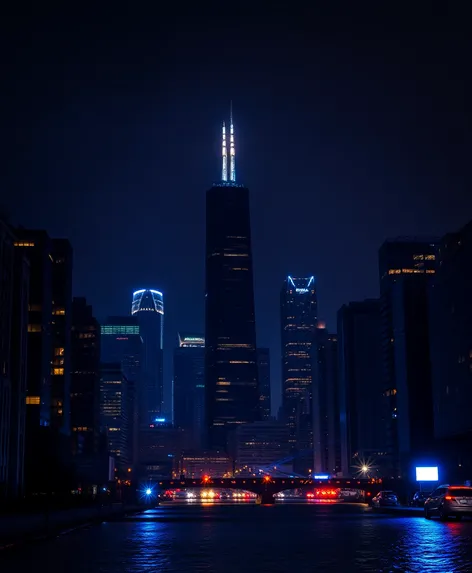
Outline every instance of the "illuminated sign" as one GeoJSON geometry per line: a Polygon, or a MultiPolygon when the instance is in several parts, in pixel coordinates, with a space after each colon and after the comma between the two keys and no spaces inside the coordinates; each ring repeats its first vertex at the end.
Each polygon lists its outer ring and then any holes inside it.
{"type": "Polygon", "coordinates": [[[327,474],[315,474],[313,477],[313,479],[317,479],[322,480],[328,479],[331,477],[327,474]]]}
{"type": "Polygon", "coordinates": [[[296,293],[301,294],[303,294],[307,293],[309,289],[305,288],[296,288],[296,293]]]}
{"type": "Polygon", "coordinates": [[[438,467],[416,467],[416,481],[428,481],[435,482],[439,481],[438,472],[438,467]]]}
{"type": "Polygon", "coordinates": [[[185,337],[184,336],[183,341],[188,342],[194,341],[197,342],[204,342],[204,339],[200,337],[185,337]]]}
{"type": "Polygon", "coordinates": [[[165,423],[166,421],[166,419],[164,418],[157,418],[156,417],[155,422],[160,423],[165,423]]]}

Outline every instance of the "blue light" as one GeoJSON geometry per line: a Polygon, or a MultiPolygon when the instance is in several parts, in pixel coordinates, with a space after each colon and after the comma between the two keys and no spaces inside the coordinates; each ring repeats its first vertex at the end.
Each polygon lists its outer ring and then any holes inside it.
{"type": "Polygon", "coordinates": [[[313,477],[313,479],[317,479],[322,480],[330,479],[330,476],[327,474],[315,474],[313,477]]]}
{"type": "Polygon", "coordinates": [[[146,291],[144,290],[146,289],[140,289],[142,290],[138,290],[133,293],[133,297],[138,294],[140,294],[146,291]]]}
{"type": "Polygon", "coordinates": [[[156,417],[155,422],[161,423],[165,423],[166,421],[166,419],[164,418],[157,418],[156,417]]]}
{"type": "Polygon", "coordinates": [[[148,497],[149,496],[152,494],[152,490],[149,488],[148,487],[145,491],[145,493],[148,497]]]}

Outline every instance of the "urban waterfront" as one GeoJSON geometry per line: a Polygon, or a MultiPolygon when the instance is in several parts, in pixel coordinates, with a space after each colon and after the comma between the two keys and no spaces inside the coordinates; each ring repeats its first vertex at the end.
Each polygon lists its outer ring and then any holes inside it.
{"type": "Polygon", "coordinates": [[[124,521],[112,522],[77,530],[46,542],[25,546],[20,550],[7,551],[0,558],[1,573],[9,573],[31,567],[32,559],[44,572],[53,573],[66,570],[70,573],[136,573],[157,571],[172,572],[288,572],[400,572],[404,573],[429,572],[441,573],[470,571],[472,556],[472,522],[451,522],[428,521],[422,518],[398,517],[373,513],[367,506],[351,504],[278,504],[268,507],[250,503],[234,505],[212,504],[184,504],[165,505],[130,517],[124,521]]]}

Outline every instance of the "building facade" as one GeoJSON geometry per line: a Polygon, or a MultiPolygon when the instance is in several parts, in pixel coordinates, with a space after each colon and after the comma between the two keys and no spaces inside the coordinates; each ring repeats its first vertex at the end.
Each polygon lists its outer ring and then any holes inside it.
{"type": "Polygon", "coordinates": [[[259,381],[260,399],[260,415],[262,421],[269,421],[271,418],[271,389],[270,366],[270,352],[269,348],[257,348],[257,360],[259,381]]]}
{"type": "Polygon", "coordinates": [[[317,311],[317,302],[316,281],[314,276],[303,278],[296,278],[289,276],[285,279],[281,292],[280,304],[281,320],[282,389],[283,418],[289,429],[290,435],[289,439],[292,450],[298,453],[299,468],[295,462],[294,469],[304,473],[313,466],[312,396],[313,374],[313,357],[312,353],[314,336],[318,320],[317,311]]]}
{"type": "Polygon", "coordinates": [[[437,239],[421,240],[413,238],[386,240],[379,250],[379,271],[381,302],[381,335],[384,393],[386,410],[387,450],[391,465],[391,475],[412,477],[413,464],[429,458],[433,445],[433,405],[430,356],[428,291],[436,270],[437,239]]]}
{"type": "Polygon", "coordinates": [[[74,297],[72,304],[71,359],[71,415],[72,445],[74,455],[89,458],[98,453],[100,436],[100,327],[97,320],[94,316],[92,306],[82,297],[74,297]]]}
{"type": "Polygon", "coordinates": [[[102,362],[100,369],[100,425],[101,429],[107,436],[109,454],[114,457],[117,466],[122,467],[128,464],[128,453],[127,449],[128,441],[127,431],[128,425],[127,412],[127,380],[124,374],[121,362],[107,363],[102,362]]]}
{"type": "Polygon", "coordinates": [[[266,472],[272,471],[277,466],[280,461],[285,459],[289,453],[289,429],[285,424],[274,421],[259,421],[249,424],[242,425],[237,428],[232,437],[232,452],[237,472],[243,474],[254,474],[259,475],[261,471],[266,472]]]}
{"type": "Polygon", "coordinates": [[[51,363],[51,416],[50,421],[51,427],[60,431],[66,435],[70,435],[71,427],[70,413],[71,375],[71,337],[72,315],[72,269],[73,265],[71,244],[65,239],[51,239],[51,253],[52,263],[51,268],[52,302],[51,337],[52,348],[51,363]]]}
{"type": "Polygon", "coordinates": [[[131,311],[132,316],[136,317],[138,321],[140,334],[143,341],[141,364],[140,401],[139,409],[141,423],[145,426],[163,415],[163,337],[164,309],[163,296],[160,291],[149,289],[141,289],[134,292],[131,311]]]}
{"type": "Polygon", "coordinates": [[[241,184],[236,183],[233,127],[231,120],[230,137],[230,155],[231,165],[229,178],[226,166],[226,140],[223,126],[223,159],[222,180],[211,187],[206,193],[206,288],[205,311],[205,381],[208,448],[212,450],[226,449],[228,434],[242,424],[254,422],[259,418],[259,395],[257,361],[253,268],[250,216],[249,190],[241,184]]]}
{"type": "Polygon", "coordinates": [[[336,334],[329,333],[325,326],[320,324],[315,332],[313,347],[313,387],[312,394],[314,463],[313,470],[314,474],[321,474],[338,475],[341,471],[341,449],[340,426],[339,391],[338,380],[338,347],[336,334]]]}
{"type": "Polygon", "coordinates": [[[174,425],[184,431],[185,449],[194,450],[202,450],[205,436],[205,383],[204,372],[205,350],[205,340],[203,335],[196,333],[178,333],[178,346],[174,349],[173,408],[173,417],[174,425]]]}
{"type": "Polygon", "coordinates": [[[386,461],[386,430],[384,400],[384,391],[382,375],[381,314],[381,305],[379,299],[370,299],[363,301],[350,303],[341,307],[337,314],[339,355],[339,376],[341,435],[342,471],[344,476],[357,476],[363,467],[375,466],[383,476],[387,472],[386,461]]]}
{"type": "Polygon", "coordinates": [[[470,296],[472,285],[472,223],[470,222],[458,232],[447,234],[439,243],[438,262],[431,290],[430,311],[431,356],[434,406],[434,432],[441,458],[443,470],[447,472],[450,480],[455,480],[459,483],[470,478],[472,470],[472,423],[468,406],[472,398],[472,306],[470,302],[470,296]]]}
{"type": "Polygon", "coordinates": [[[140,332],[139,322],[137,316],[110,316],[101,327],[101,360],[105,363],[119,362],[127,382],[126,402],[123,407],[127,410],[126,417],[127,426],[126,431],[127,440],[126,449],[128,455],[128,462],[131,467],[136,461],[138,446],[140,419],[140,413],[139,409],[141,386],[141,370],[144,344],[140,332]]]}

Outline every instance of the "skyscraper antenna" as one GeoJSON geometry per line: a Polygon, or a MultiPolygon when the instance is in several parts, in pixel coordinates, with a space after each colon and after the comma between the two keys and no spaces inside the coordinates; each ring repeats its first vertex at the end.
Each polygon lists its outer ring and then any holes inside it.
{"type": "Polygon", "coordinates": [[[227,168],[227,156],[226,137],[225,122],[223,122],[222,131],[222,181],[227,181],[228,179],[227,168]]]}
{"type": "Polygon", "coordinates": [[[232,99],[230,102],[230,181],[236,182],[235,159],[235,153],[234,132],[232,112],[232,99]]]}

